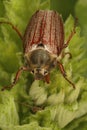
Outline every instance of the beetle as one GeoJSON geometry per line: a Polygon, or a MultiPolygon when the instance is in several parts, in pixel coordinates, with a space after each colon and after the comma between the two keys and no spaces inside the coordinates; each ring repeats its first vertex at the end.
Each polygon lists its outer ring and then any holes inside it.
{"type": "MultiPolygon", "coordinates": [[[[12,88],[17,82],[19,78],[22,71],[28,71],[32,73],[33,73],[34,77],[39,80],[43,80],[48,83],[50,82],[50,71],[54,68],[58,66],[61,73],[66,80],[75,88],[75,86],[67,77],[63,64],[59,60],[63,52],[63,51],[68,45],[73,36],[76,32],[75,29],[75,25],[66,43],[64,43],[64,30],[63,21],[59,13],[55,11],[51,10],[37,10],[32,16],[27,26],[23,37],[17,27],[12,24],[12,23],[4,21],[0,22],[0,24],[9,24],[17,33],[21,39],[23,43],[23,51],[25,62],[24,66],[20,68],[17,72],[13,82],[10,86],[7,86],[2,89],[3,90],[7,88],[12,88]]],[[[67,54],[70,54],[68,51],[67,54]]]]}

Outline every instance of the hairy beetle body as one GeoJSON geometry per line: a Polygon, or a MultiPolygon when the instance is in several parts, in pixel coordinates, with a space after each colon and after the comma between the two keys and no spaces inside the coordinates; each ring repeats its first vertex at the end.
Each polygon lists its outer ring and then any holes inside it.
{"type": "MultiPolygon", "coordinates": [[[[75,88],[75,85],[67,78],[66,73],[62,64],[59,60],[59,58],[61,54],[63,51],[63,49],[67,47],[72,37],[75,33],[75,26],[68,39],[66,43],[64,43],[64,31],[63,22],[61,17],[56,11],[48,10],[38,10],[40,11],[36,11],[34,15],[31,17],[30,21],[27,26],[25,31],[24,36],[22,36],[18,29],[11,23],[9,22],[0,22],[1,23],[5,23],[11,25],[12,27],[17,33],[22,40],[23,42],[23,48],[24,58],[26,63],[23,67],[19,69],[14,80],[14,81],[10,87],[4,87],[4,89],[6,88],[10,88],[14,86],[18,80],[20,75],[22,71],[29,71],[33,73],[35,77],[35,79],[40,79],[45,80],[48,84],[50,80],[50,78],[49,77],[51,69],[57,66],[58,64],[59,69],[61,72],[64,78],[75,88]]],[[[68,51],[66,54],[70,54],[68,51]]]]}
{"type": "MultiPolygon", "coordinates": [[[[32,71],[34,74],[36,79],[42,79],[49,73],[52,68],[52,66],[56,66],[57,57],[59,56],[63,48],[64,40],[64,31],[62,19],[60,15],[57,12],[53,11],[47,11],[39,10],[41,11],[37,11],[32,17],[27,27],[25,32],[23,41],[24,47],[24,55],[27,62],[27,64],[31,72],[32,71]],[[36,60],[36,64],[35,62],[36,60]]],[[[47,82],[49,82],[48,80],[47,82]]]]}

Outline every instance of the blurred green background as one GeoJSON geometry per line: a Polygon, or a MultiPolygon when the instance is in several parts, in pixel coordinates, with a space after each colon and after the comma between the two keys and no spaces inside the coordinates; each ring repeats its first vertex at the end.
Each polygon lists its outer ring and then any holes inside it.
{"type": "Polygon", "coordinates": [[[64,21],[70,14],[71,13],[74,17],[75,15],[75,6],[77,2],[77,0],[61,0],[63,1],[59,0],[54,0],[56,1],[52,0],[51,1],[51,9],[56,10],[61,14],[62,14],[64,21]]]}

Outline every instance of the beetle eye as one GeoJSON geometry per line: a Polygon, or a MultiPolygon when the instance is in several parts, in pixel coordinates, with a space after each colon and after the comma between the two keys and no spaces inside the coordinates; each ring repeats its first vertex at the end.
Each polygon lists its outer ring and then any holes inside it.
{"type": "Polygon", "coordinates": [[[32,70],[31,73],[34,74],[34,70],[32,70]]]}
{"type": "Polygon", "coordinates": [[[49,74],[48,73],[45,69],[44,74],[45,75],[49,74]]]}

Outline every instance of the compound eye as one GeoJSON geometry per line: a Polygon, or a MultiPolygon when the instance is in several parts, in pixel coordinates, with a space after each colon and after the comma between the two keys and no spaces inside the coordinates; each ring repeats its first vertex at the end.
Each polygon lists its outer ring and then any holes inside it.
{"type": "Polygon", "coordinates": [[[34,74],[34,70],[32,70],[31,73],[34,74]]]}
{"type": "Polygon", "coordinates": [[[44,75],[47,75],[48,73],[48,71],[46,69],[44,72],[44,75]]]}

